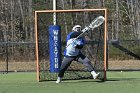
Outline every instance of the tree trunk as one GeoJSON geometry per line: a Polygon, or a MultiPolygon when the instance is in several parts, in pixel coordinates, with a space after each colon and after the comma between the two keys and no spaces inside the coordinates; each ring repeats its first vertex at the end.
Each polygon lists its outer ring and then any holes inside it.
{"type": "Polygon", "coordinates": [[[116,29],[115,27],[116,31],[116,37],[115,37],[118,41],[119,35],[118,36],[119,31],[119,9],[118,0],[116,0],[116,24],[115,25],[116,29]]]}
{"type": "MultiPolygon", "coordinates": [[[[23,22],[21,22],[23,27],[22,27],[24,30],[25,26],[24,18],[25,20],[24,15],[24,9],[23,11],[21,0],[18,0],[18,2],[20,10],[22,21],[23,22]]],[[[20,32],[21,34],[21,31],[20,32]]]]}
{"type": "Polygon", "coordinates": [[[29,18],[29,22],[30,34],[30,41],[33,42],[34,41],[34,37],[33,24],[33,20],[32,22],[33,18],[33,14],[32,5],[32,0],[29,0],[29,8],[28,6],[29,12],[28,11],[29,15],[28,13],[29,17],[27,18],[29,18]]]}

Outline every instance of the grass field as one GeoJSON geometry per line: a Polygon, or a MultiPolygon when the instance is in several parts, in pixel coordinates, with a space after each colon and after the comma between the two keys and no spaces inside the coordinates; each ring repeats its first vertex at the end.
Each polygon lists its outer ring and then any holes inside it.
{"type": "Polygon", "coordinates": [[[37,82],[36,79],[36,73],[34,72],[17,72],[6,74],[0,74],[0,93],[140,93],[140,72],[138,71],[133,71],[131,72],[107,72],[107,81],[103,82],[102,82],[98,80],[87,79],[85,80],[67,80],[59,84],[55,84],[55,81],[37,82]]]}

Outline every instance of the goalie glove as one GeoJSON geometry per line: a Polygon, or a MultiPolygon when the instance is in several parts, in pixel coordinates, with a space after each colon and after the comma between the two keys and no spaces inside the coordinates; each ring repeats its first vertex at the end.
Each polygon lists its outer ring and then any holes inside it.
{"type": "Polygon", "coordinates": [[[74,39],[72,43],[72,46],[75,47],[77,46],[77,39],[74,39]]]}
{"type": "Polygon", "coordinates": [[[82,40],[83,39],[78,39],[74,38],[72,41],[72,46],[75,47],[79,45],[83,45],[84,44],[82,40]]]}

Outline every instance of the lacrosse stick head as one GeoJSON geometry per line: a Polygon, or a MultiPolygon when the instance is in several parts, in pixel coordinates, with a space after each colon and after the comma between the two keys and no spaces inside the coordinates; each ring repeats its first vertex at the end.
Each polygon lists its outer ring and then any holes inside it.
{"type": "Polygon", "coordinates": [[[105,19],[103,16],[100,16],[98,17],[94,20],[93,20],[89,26],[89,28],[93,29],[100,26],[102,23],[103,25],[103,23],[105,19]]]}

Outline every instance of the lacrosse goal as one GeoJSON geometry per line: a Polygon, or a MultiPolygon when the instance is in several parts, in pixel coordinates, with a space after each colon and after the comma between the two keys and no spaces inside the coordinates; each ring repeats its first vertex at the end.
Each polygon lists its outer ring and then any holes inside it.
{"type": "MultiPolygon", "coordinates": [[[[101,73],[100,77],[99,78],[103,80],[106,80],[106,73],[107,53],[107,9],[76,9],[74,10],[41,10],[35,11],[35,26],[36,46],[36,54],[37,74],[37,80],[39,81],[56,80],[57,76],[58,73],[52,73],[50,70],[50,62],[49,57],[50,59],[50,54],[49,54],[51,49],[50,46],[51,42],[49,42],[49,36],[50,36],[49,32],[49,28],[53,23],[53,13],[56,13],[57,17],[57,26],[58,24],[61,28],[60,32],[61,31],[60,35],[61,39],[61,50],[60,48],[61,53],[59,57],[63,57],[63,52],[65,48],[66,44],[66,36],[71,30],[74,25],[81,25],[83,28],[89,25],[92,20],[99,16],[104,16],[105,20],[103,24],[97,28],[94,29],[85,34],[85,37],[89,40],[87,45],[83,48],[82,52],[90,59],[92,64],[97,71],[101,73]]],[[[91,74],[83,67],[83,65],[77,62],[72,62],[72,63],[68,69],[65,74],[64,79],[86,79],[91,78],[91,74]]]]}

